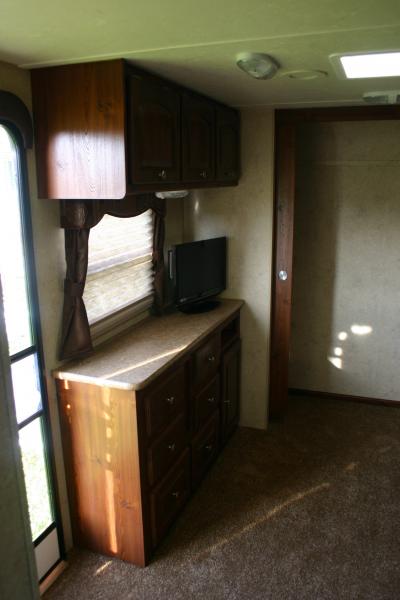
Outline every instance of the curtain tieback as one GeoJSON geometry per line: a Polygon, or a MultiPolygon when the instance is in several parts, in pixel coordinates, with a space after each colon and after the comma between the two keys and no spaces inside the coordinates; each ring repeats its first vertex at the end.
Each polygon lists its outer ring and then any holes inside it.
{"type": "Polygon", "coordinates": [[[84,285],[85,284],[81,283],[74,282],[68,279],[65,279],[64,284],[64,291],[65,295],[67,295],[71,297],[76,297],[81,298],[83,297],[84,285]]]}

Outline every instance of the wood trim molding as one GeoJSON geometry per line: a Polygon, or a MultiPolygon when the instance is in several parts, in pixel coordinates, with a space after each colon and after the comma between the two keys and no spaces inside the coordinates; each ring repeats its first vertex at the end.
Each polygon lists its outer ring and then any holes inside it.
{"type": "Polygon", "coordinates": [[[318,397],[335,400],[346,401],[393,407],[394,408],[400,408],[400,401],[394,400],[374,398],[350,395],[327,392],[322,391],[308,390],[297,388],[289,388],[289,394],[296,396],[303,396],[318,397]]]}
{"type": "Polygon", "coordinates": [[[269,397],[269,419],[279,419],[286,409],[291,313],[292,281],[294,208],[295,194],[295,125],[283,123],[277,126],[275,142],[275,176],[274,209],[273,244],[273,256],[271,306],[271,337],[269,397]],[[279,280],[279,271],[286,271],[287,275],[285,280],[279,280]]]}
{"type": "Polygon", "coordinates": [[[19,97],[9,91],[0,90],[0,121],[2,121],[10,124],[18,130],[22,137],[24,148],[29,149],[33,147],[33,128],[30,114],[26,106],[19,97]]]}

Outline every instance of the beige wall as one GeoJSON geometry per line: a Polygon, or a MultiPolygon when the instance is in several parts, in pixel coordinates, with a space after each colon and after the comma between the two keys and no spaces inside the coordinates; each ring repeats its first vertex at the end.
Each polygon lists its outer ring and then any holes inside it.
{"type": "Polygon", "coordinates": [[[189,241],[226,235],[228,239],[228,286],[224,296],[245,299],[245,305],[242,312],[242,384],[241,423],[246,426],[265,428],[267,421],[267,397],[269,342],[273,196],[273,110],[245,110],[242,114],[242,177],[238,187],[207,190],[192,193],[190,199],[184,200],[185,240],[189,241]]]}
{"type": "Polygon", "coordinates": [[[399,366],[400,362],[400,322],[398,317],[400,297],[400,121],[334,123],[309,126],[300,133],[299,144],[295,222],[293,312],[290,374],[290,385],[294,387],[338,393],[396,400],[400,400],[399,366]],[[372,332],[360,335],[354,325],[370,327],[372,332]]]}

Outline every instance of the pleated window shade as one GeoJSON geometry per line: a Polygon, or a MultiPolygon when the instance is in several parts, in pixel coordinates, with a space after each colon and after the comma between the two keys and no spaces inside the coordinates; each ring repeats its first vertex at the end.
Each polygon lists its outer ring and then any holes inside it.
{"type": "Polygon", "coordinates": [[[150,209],[138,216],[127,218],[121,218],[105,215],[99,223],[91,229],[89,237],[88,270],[84,294],[84,300],[90,325],[97,323],[121,311],[123,316],[124,309],[138,305],[138,310],[144,310],[151,305],[153,298],[153,282],[154,278],[152,258],[153,246],[153,213],[150,209]]]}

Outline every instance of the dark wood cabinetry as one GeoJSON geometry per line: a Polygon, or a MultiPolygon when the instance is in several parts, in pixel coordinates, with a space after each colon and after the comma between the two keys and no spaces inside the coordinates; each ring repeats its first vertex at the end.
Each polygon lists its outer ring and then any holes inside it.
{"type": "Polygon", "coordinates": [[[124,198],[126,192],[124,68],[122,60],[62,66],[34,70],[31,75],[38,190],[39,198],[70,199],[124,198]]]}
{"type": "Polygon", "coordinates": [[[32,86],[39,196],[43,198],[64,199],[120,199],[131,193],[229,185],[237,184],[239,176],[239,116],[237,111],[173,83],[131,66],[122,60],[103,61],[32,70],[32,86]]]}
{"type": "Polygon", "coordinates": [[[151,76],[129,70],[127,74],[128,108],[128,130],[129,134],[128,155],[128,167],[129,181],[132,185],[144,183],[159,184],[165,182],[178,182],[180,178],[180,96],[177,89],[163,81],[151,76]]]}
{"type": "Polygon", "coordinates": [[[208,100],[193,94],[184,93],[182,103],[182,177],[184,181],[191,182],[202,182],[215,180],[215,104],[208,100]]]}
{"type": "Polygon", "coordinates": [[[222,382],[222,395],[221,428],[222,441],[225,441],[236,427],[239,419],[240,395],[240,359],[241,343],[238,339],[224,354],[222,358],[221,376],[222,382]]]}
{"type": "MultiPolygon", "coordinates": [[[[143,566],[149,562],[153,551],[194,490],[199,484],[237,424],[239,416],[240,353],[239,320],[240,303],[236,302],[235,311],[208,332],[207,336],[183,352],[177,361],[139,390],[128,389],[126,383],[117,382],[109,385],[99,376],[98,384],[71,372],[56,373],[60,409],[64,450],[75,544],[143,566]]],[[[104,352],[100,362],[104,366],[104,352]]]]}

